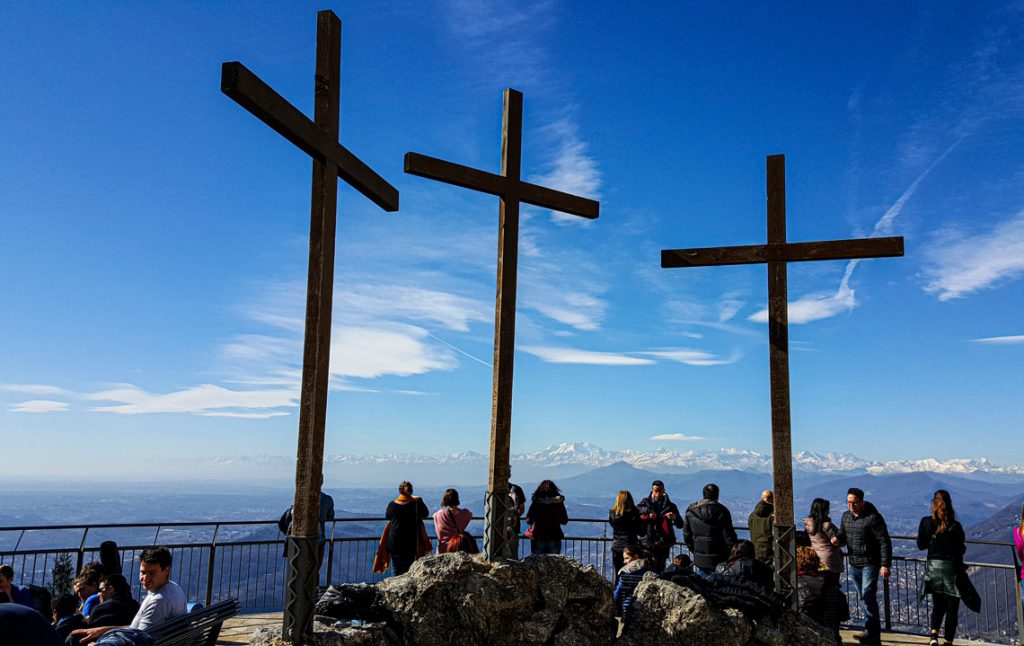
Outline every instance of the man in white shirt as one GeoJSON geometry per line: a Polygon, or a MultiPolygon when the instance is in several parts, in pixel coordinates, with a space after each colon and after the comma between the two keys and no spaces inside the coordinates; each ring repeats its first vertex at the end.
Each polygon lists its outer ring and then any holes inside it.
{"type": "MultiPolygon", "coordinates": [[[[170,573],[172,558],[170,551],[162,546],[144,550],[140,556],[139,580],[147,594],[129,627],[144,630],[186,613],[186,601],[184,592],[176,583],[170,580],[170,573]]],[[[71,634],[79,637],[81,644],[92,643],[115,626],[75,630],[71,634]]]]}

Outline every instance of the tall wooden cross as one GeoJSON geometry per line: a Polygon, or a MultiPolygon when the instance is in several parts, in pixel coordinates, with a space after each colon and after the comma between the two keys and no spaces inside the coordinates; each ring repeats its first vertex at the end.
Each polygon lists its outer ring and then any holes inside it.
{"type": "Polygon", "coordinates": [[[592,219],[599,216],[599,202],[521,181],[522,93],[506,88],[504,96],[501,173],[497,175],[411,152],[405,155],[405,172],[415,175],[494,195],[500,196],[496,302],[489,473],[485,504],[484,552],[489,561],[515,557],[516,538],[511,532],[509,485],[510,468],[509,463],[512,400],[519,217],[520,202],[592,219]]]}
{"type": "Polygon", "coordinates": [[[767,197],[768,245],[662,250],[661,264],[663,268],[764,263],[768,264],[768,296],[773,480],[774,496],[774,557],[777,589],[787,593],[796,589],[795,547],[793,500],[788,338],[787,262],[903,256],[903,237],[889,237],[794,243],[786,242],[785,165],[783,154],[767,157],[767,197]]]}
{"type": "Polygon", "coordinates": [[[285,637],[297,644],[310,633],[320,568],[319,541],[319,517],[326,407],[328,391],[338,178],[343,179],[386,211],[398,211],[398,191],[338,142],[339,128],[341,41],[341,22],[333,12],[326,10],[317,13],[317,28],[314,118],[312,122],[239,62],[224,62],[222,69],[222,91],[313,158],[309,263],[296,473],[292,531],[288,539],[288,570],[283,625],[285,637]]]}

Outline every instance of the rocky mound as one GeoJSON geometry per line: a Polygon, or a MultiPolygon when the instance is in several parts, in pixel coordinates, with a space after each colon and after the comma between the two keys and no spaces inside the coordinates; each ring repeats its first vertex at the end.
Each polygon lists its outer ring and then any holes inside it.
{"type": "MultiPolygon", "coordinates": [[[[374,584],[343,585],[329,591],[317,606],[316,643],[321,646],[421,646],[485,644],[494,645],[599,646],[617,644],[624,646],[674,645],[731,646],[833,645],[832,637],[807,617],[787,611],[776,617],[748,617],[738,610],[719,608],[694,591],[648,574],[636,589],[636,597],[620,637],[616,639],[619,624],[613,613],[612,587],[594,568],[560,556],[531,556],[522,560],[491,564],[479,557],[456,552],[417,560],[408,573],[374,584]],[[345,626],[352,619],[367,622],[361,627],[345,626]]],[[[275,646],[282,644],[279,627],[258,630],[251,643],[257,646],[275,646]]]]}

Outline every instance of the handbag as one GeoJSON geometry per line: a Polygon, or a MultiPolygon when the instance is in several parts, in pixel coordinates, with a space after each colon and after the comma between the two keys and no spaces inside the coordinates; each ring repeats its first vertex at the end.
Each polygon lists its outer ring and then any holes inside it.
{"type": "MultiPolygon", "coordinates": [[[[479,552],[478,544],[473,536],[464,530],[460,530],[458,534],[452,538],[447,542],[445,552],[449,553],[462,551],[471,554],[475,554],[479,552]]],[[[448,512],[454,526],[458,529],[457,521],[453,512],[449,507],[448,512]]]]}
{"type": "Polygon", "coordinates": [[[535,525],[531,524],[524,533],[524,537],[528,539],[533,540],[534,534],[534,526],[535,525]]]}

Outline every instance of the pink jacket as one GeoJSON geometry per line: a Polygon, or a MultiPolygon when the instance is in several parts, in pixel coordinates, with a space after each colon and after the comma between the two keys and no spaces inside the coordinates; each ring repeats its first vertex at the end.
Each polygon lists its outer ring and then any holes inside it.
{"type": "Polygon", "coordinates": [[[1021,525],[1018,525],[1014,528],[1013,533],[1014,545],[1018,558],[1022,564],[1020,575],[1021,579],[1024,580],[1024,537],[1021,536],[1022,532],[1021,525]]]}
{"type": "Polygon", "coordinates": [[[472,512],[467,509],[457,509],[450,513],[448,507],[443,507],[433,514],[433,517],[437,539],[437,553],[442,553],[443,549],[451,538],[465,530],[472,519],[472,512]]]}

